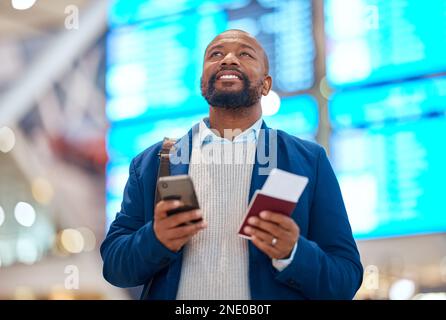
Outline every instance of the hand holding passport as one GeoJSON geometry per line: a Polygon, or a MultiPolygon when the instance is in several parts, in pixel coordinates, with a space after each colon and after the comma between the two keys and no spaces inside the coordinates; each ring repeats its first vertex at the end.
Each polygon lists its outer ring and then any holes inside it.
{"type": "Polygon", "coordinates": [[[248,207],[246,215],[239,230],[238,234],[242,237],[250,239],[250,236],[245,233],[244,230],[245,226],[249,225],[247,221],[251,216],[259,216],[260,212],[266,210],[281,213],[285,215],[290,216],[294,209],[300,197],[308,182],[308,178],[274,168],[271,172],[261,190],[256,191],[248,207]]]}

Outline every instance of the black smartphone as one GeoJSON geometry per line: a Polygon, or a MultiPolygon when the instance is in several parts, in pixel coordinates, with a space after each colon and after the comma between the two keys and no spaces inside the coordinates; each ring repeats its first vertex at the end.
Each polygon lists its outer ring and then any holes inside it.
{"type": "MultiPolygon", "coordinates": [[[[157,187],[161,200],[178,200],[183,201],[184,205],[175,209],[167,211],[167,215],[172,215],[178,213],[198,209],[200,209],[193,183],[189,175],[176,175],[174,176],[168,176],[159,178],[157,183],[157,187]]],[[[201,217],[200,219],[192,220],[191,223],[196,223],[202,221],[201,217]]]]}

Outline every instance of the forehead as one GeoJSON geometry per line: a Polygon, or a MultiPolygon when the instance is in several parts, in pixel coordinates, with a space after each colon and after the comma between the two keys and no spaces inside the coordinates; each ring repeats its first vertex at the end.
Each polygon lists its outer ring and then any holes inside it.
{"type": "Polygon", "coordinates": [[[262,50],[256,39],[248,35],[241,33],[236,33],[229,32],[227,33],[221,34],[214,38],[208,45],[207,50],[212,47],[218,45],[227,46],[232,45],[239,46],[244,45],[248,45],[252,47],[257,51],[261,51],[262,50]]]}

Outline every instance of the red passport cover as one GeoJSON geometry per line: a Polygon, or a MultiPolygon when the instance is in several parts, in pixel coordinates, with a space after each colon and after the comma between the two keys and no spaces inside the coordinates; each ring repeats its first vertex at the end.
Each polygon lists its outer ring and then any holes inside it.
{"type": "Polygon", "coordinates": [[[248,212],[239,230],[238,234],[242,237],[250,239],[251,237],[242,230],[250,223],[247,222],[250,217],[255,216],[259,216],[260,212],[266,210],[281,213],[285,215],[290,216],[294,209],[297,203],[273,197],[263,194],[258,190],[255,194],[248,208],[248,212]]]}

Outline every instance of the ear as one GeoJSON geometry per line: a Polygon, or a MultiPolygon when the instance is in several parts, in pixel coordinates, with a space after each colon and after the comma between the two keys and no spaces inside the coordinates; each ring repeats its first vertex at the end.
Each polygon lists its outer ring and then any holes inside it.
{"type": "Polygon", "coordinates": [[[271,89],[272,85],[272,77],[270,75],[266,75],[263,81],[262,91],[262,95],[265,96],[268,94],[271,89]]]}

